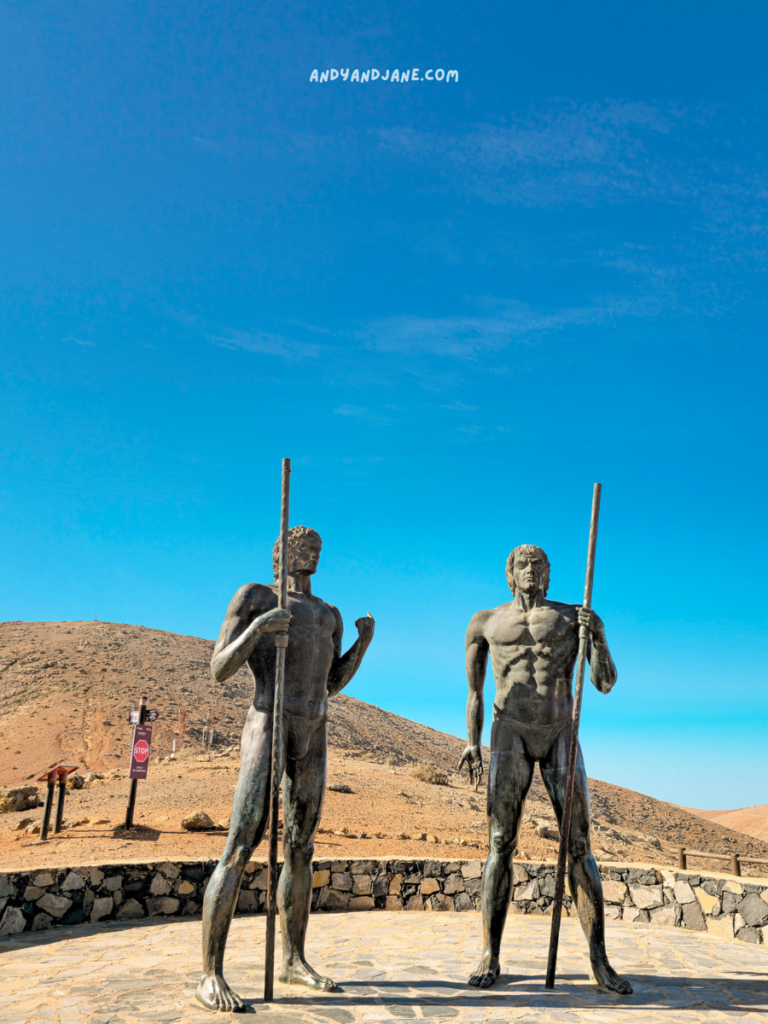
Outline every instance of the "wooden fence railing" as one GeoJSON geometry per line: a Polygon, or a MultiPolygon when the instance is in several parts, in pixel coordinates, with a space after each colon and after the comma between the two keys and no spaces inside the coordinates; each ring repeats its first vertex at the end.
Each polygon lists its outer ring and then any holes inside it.
{"type": "Polygon", "coordinates": [[[737,876],[741,876],[741,864],[749,864],[768,865],[768,859],[745,857],[738,854],[728,855],[689,850],[682,846],[678,846],[678,869],[687,870],[687,860],[691,857],[695,858],[717,860],[730,862],[730,872],[737,876]]]}

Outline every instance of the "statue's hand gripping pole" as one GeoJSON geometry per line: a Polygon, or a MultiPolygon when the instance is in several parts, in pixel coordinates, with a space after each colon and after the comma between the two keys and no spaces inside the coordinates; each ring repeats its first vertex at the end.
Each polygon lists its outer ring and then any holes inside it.
{"type": "MultiPolygon", "coordinates": [[[[270,784],[269,822],[268,886],[267,893],[267,922],[265,956],[264,1001],[271,1002],[273,998],[276,916],[277,906],[279,798],[282,772],[282,761],[283,701],[286,649],[288,645],[288,632],[280,632],[275,635],[276,657],[274,700],[272,724],[272,740],[270,784]]],[[[281,514],[279,547],[278,609],[287,609],[288,534],[290,477],[290,459],[284,458],[282,462],[281,514]]]]}
{"type": "MultiPolygon", "coordinates": [[[[563,899],[576,768],[578,753],[578,734],[585,673],[586,657],[591,634],[587,626],[580,625],[579,640],[569,753],[562,820],[560,828],[560,842],[553,907],[547,970],[545,986],[548,990],[554,987],[563,899]]],[[[595,482],[593,496],[584,598],[584,608],[591,608],[592,589],[601,492],[601,484],[595,482]]]]}

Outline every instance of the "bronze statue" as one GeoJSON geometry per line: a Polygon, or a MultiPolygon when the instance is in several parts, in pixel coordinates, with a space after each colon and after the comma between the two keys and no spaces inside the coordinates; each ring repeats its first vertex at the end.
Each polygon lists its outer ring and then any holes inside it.
{"type": "MultiPolygon", "coordinates": [[[[495,609],[476,612],[469,625],[465,641],[469,695],[467,707],[468,743],[458,767],[466,762],[475,782],[482,776],[481,737],[484,717],[483,690],[489,651],[496,683],[488,786],[489,852],[482,888],[483,955],[468,984],[483,988],[493,986],[500,972],[500,946],[511,894],[513,857],[517,846],[524,806],[537,761],[557,818],[561,823],[567,770],[573,696],[571,684],[579,643],[579,626],[583,624],[592,632],[588,655],[592,682],[601,693],[609,693],[618,675],[608,648],[602,621],[591,609],[546,600],[551,566],[543,549],[532,545],[515,547],[507,560],[506,575],[514,600],[495,609]]],[[[629,981],[618,976],[609,963],[605,947],[603,895],[600,874],[589,844],[590,810],[586,770],[579,750],[568,847],[569,884],[589,946],[591,970],[599,986],[624,995],[633,992],[629,981]]]]}
{"type": "MultiPolygon", "coordinates": [[[[249,709],[242,736],[240,776],[233,803],[230,831],[223,853],[206,890],[203,912],[203,949],[204,971],[195,996],[208,1009],[243,1013],[245,1005],[223,978],[224,951],[243,872],[252,852],[263,837],[268,820],[275,665],[275,643],[270,634],[288,629],[284,685],[283,866],[277,894],[284,954],[279,980],[330,992],[336,984],[313,969],[305,960],[304,947],[311,901],[314,837],[320,820],[327,768],[327,699],[344,688],[354,676],[374,635],[374,619],[369,615],[356,621],[359,637],[344,656],[341,652],[343,626],[339,610],[311,594],[311,577],[316,571],[323,543],[315,531],[299,525],[288,532],[288,611],[278,610],[277,585],[247,584],[239,589],[230,604],[211,661],[212,674],[219,682],[228,679],[246,662],[256,682],[253,704],[249,709]]],[[[278,543],[273,550],[273,566],[277,580],[278,543]]]]}

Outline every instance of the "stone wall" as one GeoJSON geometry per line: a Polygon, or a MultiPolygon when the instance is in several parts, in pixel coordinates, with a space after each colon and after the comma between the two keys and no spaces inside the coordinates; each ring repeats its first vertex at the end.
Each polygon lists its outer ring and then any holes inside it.
{"type": "MultiPolygon", "coordinates": [[[[180,917],[198,914],[215,861],[183,861],[140,864],[135,863],[39,870],[30,872],[0,874],[0,936],[101,920],[127,921],[149,917],[180,917]]],[[[607,919],[679,927],[758,944],[768,942],[768,881],[640,867],[605,865],[601,866],[607,919]]],[[[477,911],[484,862],[476,860],[339,859],[314,862],[312,911],[360,911],[364,910],[477,911]]],[[[512,913],[545,914],[551,911],[555,880],[554,863],[515,863],[512,913]]],[[[264,862],[249,862],[239,894],[237,912],[247,914],[264,912],[268,874],[264,862]]],[[[566,897],[566,913],[573,913],[570,897],[566,897]]]]}

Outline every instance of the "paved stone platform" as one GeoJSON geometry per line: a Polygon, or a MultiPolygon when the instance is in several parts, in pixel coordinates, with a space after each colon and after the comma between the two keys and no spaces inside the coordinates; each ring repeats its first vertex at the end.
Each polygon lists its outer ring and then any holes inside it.
{"type": "MultiPolygon", "coordinates": [[[[481,993],[465,986],[479,950],[480,920],[478,914],[377,912],[312,916],[307,949],[311,963],[333,975],[343,990],[320,996],[303,989],[276,984],[276,1002],[266,1007],[261,1000],[264,918],[235,918],[228,945],[227,978],[248,1002],[248,1012],[269,1024],[448,1021],[482,1024],[534,1024],[637,1022],[768,1022],[768,955],[764,948],[671,929],[609,923],[609,948],[615,968],[633,980],[635,995],[621,999],[598,990],[588,977],[584,940],[576,921],[562,921],[558,988],[551,994],[543,986],[550,920],[512,915],[509,919],[503,952],[501,981],[492,989],[481,993]]],[[[90,925],[0,939],[0,1019],[6,1024],[118,1024],[210,1021],[214,1017],[191,999],[199,974],[200,919],[90,925]]]]}

